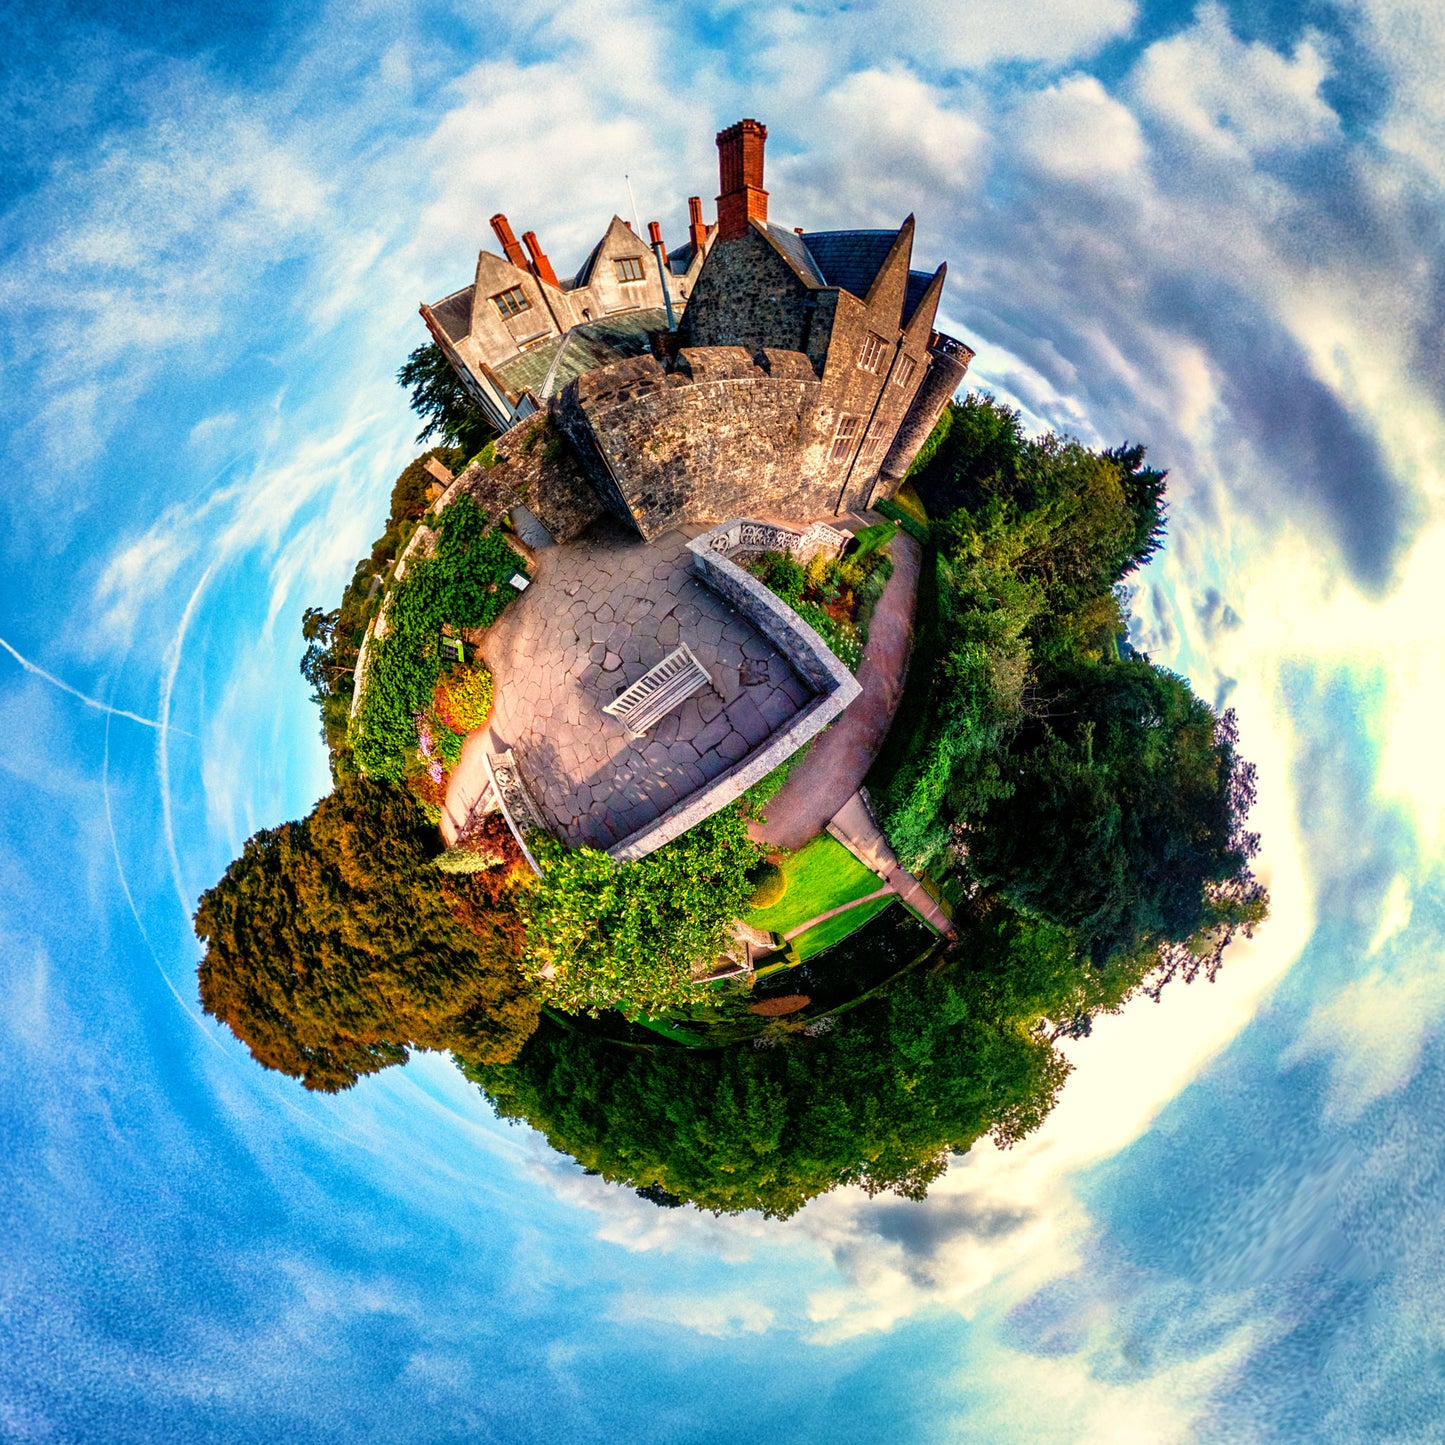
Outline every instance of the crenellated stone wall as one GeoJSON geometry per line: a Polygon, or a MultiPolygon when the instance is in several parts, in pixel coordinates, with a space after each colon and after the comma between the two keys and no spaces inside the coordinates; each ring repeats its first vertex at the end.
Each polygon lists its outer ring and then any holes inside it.
{"type": "Polygon", "coordinates": [[[833,419],[819,404],[822,385],[804,354],[769,349],[757,363],[741,348],[684,348],[670,373],[653,356],[632,359],[585,374],[567,386],[557,404],[556,416],[603,497],[613,496],[612,508],[649,539],[683,521],[706,521],[754,510],[799,524],[836,510],[847,478],[842,510],[865,504],[881,455],[849,476],[852,456],[831,460],[833,419]]]}

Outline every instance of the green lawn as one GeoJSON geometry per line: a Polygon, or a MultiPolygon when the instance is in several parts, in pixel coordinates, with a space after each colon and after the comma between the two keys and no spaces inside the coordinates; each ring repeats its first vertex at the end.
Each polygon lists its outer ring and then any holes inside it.
{"type": "Polygon", "coordinates": [[[836,915],[813,927],[793,940],[801,959],[806,960],[832,946],[858,929],[895,900],[891,894],[861,904],[836,915]]]}
{"type": "Polygon", "coordinates": [[[780,865],[787,880],[787,889],[782,899],[768,909],[750,909],[746,921],[755,927],[783,934],[820,914],[877,890],[882,884],[879,878],[829,835],[822,833],[797,852],[784,859],[780,865]]]}

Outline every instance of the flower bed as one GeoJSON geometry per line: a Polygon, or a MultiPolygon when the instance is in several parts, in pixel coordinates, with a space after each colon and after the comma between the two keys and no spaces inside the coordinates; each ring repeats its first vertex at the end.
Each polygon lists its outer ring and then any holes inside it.
{"type": "Polygon", "coordinates": [[[817,554],[805,566],[789,552],[768,551],[738,563],[788,604],[820,636],[838,659],[854,673],[860,664],[869,619],[893,568],[885,550],[895,530],[891,525],[860,532],[857,549],[843,558],[817,554]]]}
{"type": "Polygon", "coordinates": [[[516,593],[508,581],[513,574],[526,575],[525,565],[495,528],[488,530],[486,520],[470,497],[463,496],[447,508],[439,521],[436,555],[411,559],[389,602],[386,635],[372,638],[363,695],[351,724],[350,741],[360,768],[366,773],[399,781],[439,760],[451,765],[460,753],[461,737],[485,720],[491,701],[491,677],[483,666],[445,673],[441,646],[443,625],[464,629],[490,626],[516,593]]]}

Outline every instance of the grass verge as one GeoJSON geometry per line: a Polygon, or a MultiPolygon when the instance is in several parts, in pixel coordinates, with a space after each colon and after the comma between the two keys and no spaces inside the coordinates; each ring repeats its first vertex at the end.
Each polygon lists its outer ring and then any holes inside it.
{"type": "Polygon", "coordinates": [[[834,916],[798,935],[793,941],[801,959],[805,961],[838,943],[860,928],[895,900],[892,894],[867,901],[834,916]]]}
{"type": "Polygon", "coordinates": [[[821,834],[780,863],[788,887],[781,900],[767,909],[750,909],[746,921],[753,926],[781,934],[828,910],[845,904],[876,890],[881,885],[878,877],[828,834],[821,834]]]}

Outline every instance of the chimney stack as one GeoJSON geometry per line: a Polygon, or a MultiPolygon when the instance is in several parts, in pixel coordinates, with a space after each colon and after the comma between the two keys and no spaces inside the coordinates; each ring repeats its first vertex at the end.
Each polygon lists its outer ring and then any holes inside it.
{"type": "Polygon", "coordinates": [[[491,218],[490,223],[502,247],[508,261],[517,268],[524,270],[528,269],[526,258],[512,231],[506,216],[502,213],[498,213],[491,218]]]}
{"type": "Polygon", "coordinates": [[[718,213],[718,240],[726,242],[746,235],[751,220],[767,221],[767,192],[762,187],[766,128],[754,119],[747,118],[716,134],[716,141],[719,153],[720,193],[717,199],[718,213]]]}
{"type": "Polygon", "coordinates": [[[560,290],[560,285],[549,259],[541,248],[535,232],[527,231],[522,238],[531,261],[531,269],[538,279],[560,290]]]}
{"type": "Polygon", "coordinates": [[[668,261],[667,252],[661,236],[660,227],[658,221],[649,221],[648,230],[650,243],[655,250],[660,252],[662,263],[665,267],[668,261]]]}
{"type": "Polygon", "coordinates": [[[700,255],[705,248],[707,235],[707,227],[703,219],[701,198],[693,196],[688,199],[690,227],[689,233],[694,255],[700,255]]]}

